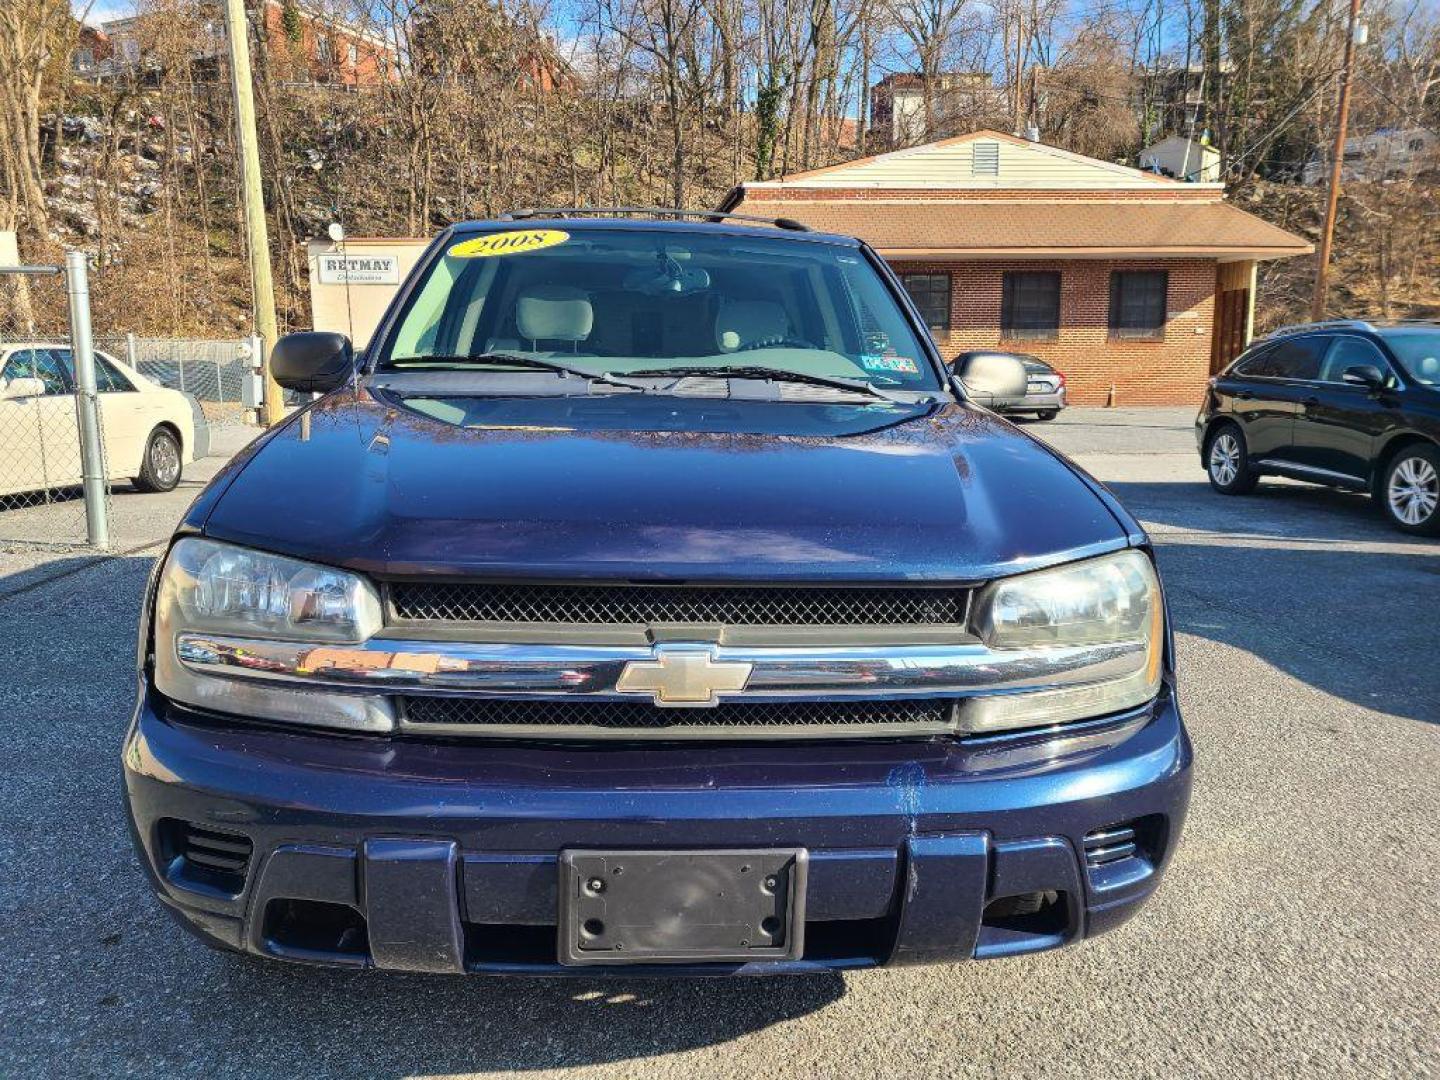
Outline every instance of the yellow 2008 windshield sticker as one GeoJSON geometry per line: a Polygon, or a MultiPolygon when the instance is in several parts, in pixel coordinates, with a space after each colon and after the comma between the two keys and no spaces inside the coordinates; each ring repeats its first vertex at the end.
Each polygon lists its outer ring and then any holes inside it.
{"type": "Polygon", "coordinates": [[[460,258],[476,258],[507,255],[528,252],[563,244],[570,238],[569,233],[561,230],[541,229],[537,230],[516,230],[486,234],[459,242],[448,249],[447,255],[460,258]]]}

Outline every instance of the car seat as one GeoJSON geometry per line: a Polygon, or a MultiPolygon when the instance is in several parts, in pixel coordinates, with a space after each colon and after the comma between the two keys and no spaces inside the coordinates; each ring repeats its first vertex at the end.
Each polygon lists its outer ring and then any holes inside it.
{"type": "Polygon", "coordinates": [[[517,297],[515,309],[515,326],[521,338],[528,341],[532,350],[540,350],[543,342],[577,351],[579,343],[588,339],[594,324],[594,310],[587,293],[575,287],[559,285],[545,285],[528,288],[517,297]]]}

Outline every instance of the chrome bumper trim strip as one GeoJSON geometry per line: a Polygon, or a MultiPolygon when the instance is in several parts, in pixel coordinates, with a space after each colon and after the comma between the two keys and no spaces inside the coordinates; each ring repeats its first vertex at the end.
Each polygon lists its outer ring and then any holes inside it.
{"type": "MultiPolygon", "coordinates": [[[[628,663],[655,661],[657,652],[649,646],[567,646],[466,643],[375,638],[360,645],[307,644],[185,632],[176,639],[177,656],[188,669],[199,674],[304,686],[309,689],[384,694],[459,694],[505,698],[638,700],[616,687],[628,663]]],[[[1085,646],[993,650],[978,642],[951,645],[867,647],[733,647],[695,643],[718,664],[751,665],[742,690],[722,690],[698,708],[722,700],[805,700],[863,697],[966,697],[1073,687],[1119,679],[1143,669],[1147,648],[1141,641],[1085,646]]]]}

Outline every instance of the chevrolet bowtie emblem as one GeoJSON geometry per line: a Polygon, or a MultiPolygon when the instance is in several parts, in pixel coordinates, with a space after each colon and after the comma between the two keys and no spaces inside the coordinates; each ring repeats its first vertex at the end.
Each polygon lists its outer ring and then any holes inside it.
{"type": "Polygon", "coordinates": [[[650,693],[656,706],[689,706],[718,704],[718,694],[739,692],[744,689],[754,666],[747,662],[716,661],[709,650],[656,648],[654,660],[638,660],[627,663],[614,688],[620,693],[650,693]]]}

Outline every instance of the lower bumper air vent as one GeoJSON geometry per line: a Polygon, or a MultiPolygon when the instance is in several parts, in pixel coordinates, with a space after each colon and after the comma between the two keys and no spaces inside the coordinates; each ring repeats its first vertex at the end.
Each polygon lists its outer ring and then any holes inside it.
{"type": "Polygon", "coordinates": [[[161,854],[167,863],[165,873],[171,881],[194,890],[232,896],[243,891],[253,849],[251,840],[244,835],[217,830],[178,820],[168,819],[161,822],[160,833],[161,854]]]}
{"type": "Polygon", "coordinates": [[[1103,890],[1134,885],[1153,875],[1165,849],[1167,832],[1165,817],[1158,815],[1151,815],[1125,822],[1113,824],[1091,832],[1084,837],[1083,845],[1086,868],[1092,887],[1103,890]]]}
{"type": "Polygon", "coordinates": [[[1100,830],[1093,831],[1084,838],[1084,849],[1087,866],[1093,869],[1134,856],[1137,852],[1136,831],[1132,825],[1117,825],[1100,830]]]}

